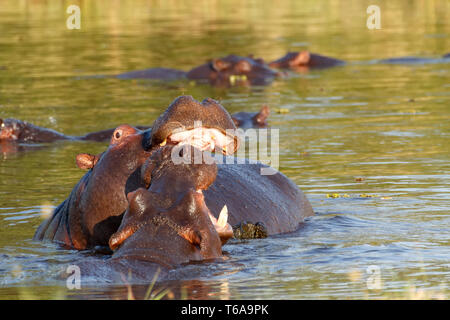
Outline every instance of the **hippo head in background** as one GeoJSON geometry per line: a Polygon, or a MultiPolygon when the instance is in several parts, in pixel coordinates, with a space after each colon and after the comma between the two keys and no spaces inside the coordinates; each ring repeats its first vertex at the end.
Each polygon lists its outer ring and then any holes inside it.
{"type": "Polygon", "coordinates": [[[264,105],[259,112],[240,112],[233,114],[232,118],[236,126],[244,129],[251,128],[263,128],[268,125],[267,120],[270,113],[270,108],[266,105],[264,105]]]}
{"type": "Polygon", "coordinates": [[[27,142],[44,143],[59,140],[71,139],[71,137],[65,135],[54,130],[40,127],[27,122],[16,119],[9,118],[7,119],[0,119],[0,141],[4,141],[27,142]]]}
{"type": "Polygon", "coordinates": [[[344,61],[312,53],[308,51],[301,51],[299,52],[289,52],[284,56],[276,60],[269,63],[269,66],[273,68],[284,69],[289,69],[300,72],[304,72],[309,70],[309,68],[327,68],[331,67],[345,64],[344,61]]]}
{"type": "Polygon", "coordinates": [[[80,180],[67,199],[56,208],[51,218],[41,224],[36,233],[34,238],[38,240],[47,239],[56,241],[77,249],[84,249],[96,246],[107,246],[109,238],[116,230],[121,220],[121,216],[126,209],[128,204],[126,196],[128,192],[135,190],[145,184],[140,179],[140,168],[150,154],[150,131],[142,131],[127,125],[122,125],[116,128],[111,138],[110,144],[106,151],[98,155],[79,154],[76,159],[78,167],[89,170],[80,180]]]}
{"type": "Polygon", "coordinates": [[[222,256],[221,245],[233,235],[232,227],[227,223],[227,214],[222,212],[218,220],[213,217],[204,200],[203,192],[215,181],[217,173],[217,167],[208,154],[190,146],[181,146],[167,145],[154,152],[142,168],[141,172],[148,189],[141,188],[128,194],[129,205],[118,230],[111,237],[109,241],[110,248],[114,250],[113,259],[135,259],[159,263],[170,268],[178,264],[201,260],[218,258],[222,256]],[[185,162],[180,163],[174,163],[173,154],[183,154],[185,162]],[[191,153],[201,153],[200,161],[194,161],[194,157],[186,157],[189,148],[191,153]]]}
{"type": "Polygon", "coordinates": [[[263,59],[255,59],[251,56],[247,57],[243,57],[235,55],[229,55],[225,57],[211,60],[204,64],[189,70],[186,75],[188,79],[197,80],[208,80],[212,85],[221,86],[228,86],[236,84],[251,85],[263,85],[270,84],[275,77],[282,75],[281,73],[271,69],[264,63],[263,59]]]}
{"type": "Polygon", "coordinates": [[[20,139],[21,134],[23,130],[26,125],[24,122],[16,119],[11,119],[9,118],[5,119],[1,119],[0,117],[0,140],[5,140],[16,141],[20,139]]]}
{"type": "Polygon", "coordinates": [[[236,127],[229,113],[218,103],[214,99],[207,98],[200,103],[190,96],[180,96],[174,100],[164,113],[155,121],[152,127],[151,144],[152,149],[158,148],[167,144],[190,144],[202,150],[214,151],[219,151],[225,154],[231,154],[235,152],[239,145],[239,139],[235,133],[236,127]]]}

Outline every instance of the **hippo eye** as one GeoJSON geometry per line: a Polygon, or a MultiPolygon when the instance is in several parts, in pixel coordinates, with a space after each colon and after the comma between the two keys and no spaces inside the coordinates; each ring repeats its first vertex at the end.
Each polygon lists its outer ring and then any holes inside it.
{"type": "Polygon", "coordinates": [[[123,131],[119,129],[120,130],[116,130],[114,134],[114,138],[117,140],[118,140],[122,137],[123,133],[123,131]]]}

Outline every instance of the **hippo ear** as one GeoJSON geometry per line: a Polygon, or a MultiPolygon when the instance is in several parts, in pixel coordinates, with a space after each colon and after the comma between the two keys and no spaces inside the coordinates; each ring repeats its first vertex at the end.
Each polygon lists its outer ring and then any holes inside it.
{"type": "Polygon", "coordinates": [[[270,110],[268,106],[266,105],[265,105],[261,108],[260,112],[255,115],[253,119],[255,123],[260,124],[264,124],[266,120],[270,113],[270,110]]]}
{"type": "Polygon", "coordinates": [[[300,51],[302,52],[298,52],[294,59],[290,61],[289,62],[290,66],[295,66],[306,65],[309,63],[310,59],[310,55],[309,51],[300,51]]]}
{"type": "Polygon", "coordinates": [[[219,72],[224,70],[230,66],[230,63],[225,61],[221,59],[213,59],[211,62],[211,68],[216,71],[219,72]]]}
{"type": "Polygon", "coordinates": [[[98,156],[85,153],[81,153],[83,154],[78,154],[76,158],[76,161],[78,168],[83,169],[91,169],[95,166],[98,161],[99,157],[98,156]]]}

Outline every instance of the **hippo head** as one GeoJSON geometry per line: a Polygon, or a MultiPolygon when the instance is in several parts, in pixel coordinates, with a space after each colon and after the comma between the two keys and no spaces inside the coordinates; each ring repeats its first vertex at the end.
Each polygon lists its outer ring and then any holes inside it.
{"type": "Polygon", "coordinates": [[[12,141],[19,140],[19,138],[24,126],[24,122],[21,121],[16,119],[1,119],[0,117],[0,140],[14,140],[12,141]]]}
{"type": "Polygon", "coordinates": [[[253,85],[264,85],[270,83],[275,77],[281,74],[269,68],[262,59],[255,59],[251,56],[247,57],[243,57],[235,55],[229,55],[225,57],[211,60],[204,64],[190,70],[186,75],[188,79],[199,80],[208,80],[211,84],[221,86],[227,86],[236,84],[253,85]]]}
{"type": "Polygon", "coordinates": [[[307,66],[309,64],[311,56],[310,55],[309,51],[301,51],[299,52],[289,52],[284,56],[281,58],[270,63],[269,62],[269,66],[274,68],[289,69],[294,69],[297,67],[303,66],[307,66]]]}
{"type": "Polygon", "coordinates": [[[207,154],[196,149],[203,157],[201,163],[195,162],[190,159],[183,163],[175,164],[172,158],[174,153],[182,153],[188,149],[195,149],[190,146],[181,146],[167,145],[154,152],[143,167],[141,171],[149,189],[141,188],[128,194],[129,205],[117,232],[110,237],[109,244],[111,249],[115,251],[113,258],[134,258],[156,262],[171,266],[196,260],[212,259],[222,257],[221,246],[226,229],[228,239],[233,234],[231,227],[227,222],[226,213],[222,213],[216,221],[205,203],[202,191],[208,188],[215,180],[217,173],[217,167],[207,154]]]}
{"type": "Polygon", "coordinates": [[[192,145],[202,150],[214,151],[219,151],[225,154],[232,154],[237,150],[239,143],[239,139],[235,133],[236,127],[229,113],[218,103],[214,99],[207,98],[200,103],[190,96],[180,96],[172,102],[168,108],[154,123],[152,127],[151,145],[152,149],[160,147],[167,144],[180,145],[187,144],[192,145]]]}
{"type": "Polygon", "coordinates": [[[80,181],[69,198],[69,226],[72,246],[78,249],[82,249],[94,245],[107,245],[109,237],[117,228],[120,222],[120,217],[125,211],[128,204],[126,194],[144,185],[140,177],[140,169],[150,154],[149,131],[142,131],[127,125],[121,125],[115,129],[111,139],[110,144],[106,151],[98,155],[79,154],[76,160],[79,168],[90,170],[80,181]]]}
{"type": "Polygon", "coordinates": [[[324,56],[306,51],[301,51],[299,52],[289,52],[284,56],[276,60],[269,63],[269,66],[273,68],[284,69],[290,69],[299,72],[307,72],[311,68],[315,68],[319,69],[332,67],[345,64],[345,61],[344,61],[330,57],[324,56]]]}

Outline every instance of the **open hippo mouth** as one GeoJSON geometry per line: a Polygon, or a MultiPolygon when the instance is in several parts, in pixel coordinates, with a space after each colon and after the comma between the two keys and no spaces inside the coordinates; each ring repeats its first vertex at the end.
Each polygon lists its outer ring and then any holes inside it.
{"type": "Polygon", "coordinates": [[[233,154],[237,149],[239,145],[239,140],[236,132],[236,127],[229,113],[218,103],[214,100],[209,98],[204,100],[200,103],[190,96],[182,96],[177,98],[159,118],[154,123],[152,127],[151,145],[153,149],[167,145],[191,145],[202,151],[219,151],[226,155],[233,154]]]}

